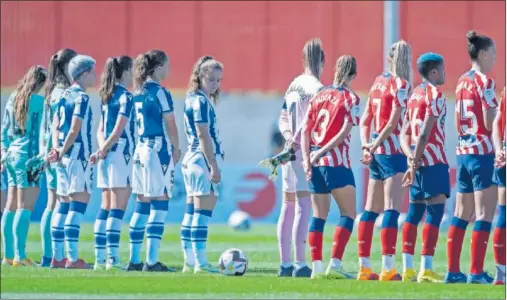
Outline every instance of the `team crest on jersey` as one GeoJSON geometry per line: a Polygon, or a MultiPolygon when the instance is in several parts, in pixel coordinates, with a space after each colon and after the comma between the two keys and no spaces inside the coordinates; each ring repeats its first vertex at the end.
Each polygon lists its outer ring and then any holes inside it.
{"type": "Polygon", "coordinates": [[[131,155],[129,154],[125,154],[123,155],[126,163],[128,165],[131,158],[131,155]]]}
{"type": "Polygon", "coordinates": [[[86,160],[81,160],[82,165],[84,170],[86,170],[88,163],[86,160]]]}
{"type": "Polygon", "coordinates": [[[168,168],[168,164],[162,164],[162,170],[165,176],[165,174],[168,168]]]}

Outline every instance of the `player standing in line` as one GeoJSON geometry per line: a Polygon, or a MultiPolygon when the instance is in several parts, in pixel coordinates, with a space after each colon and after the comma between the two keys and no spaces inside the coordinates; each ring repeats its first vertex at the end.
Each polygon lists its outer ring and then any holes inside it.
{"type": "MultiPolygon", "coordinates": [[[[42,246],[43,250],[41,262],[42,267],[49,266],[53,268],[64,268],[66,262],[64,248],[64,223],[69,210],[69,203],[57,196],[56,191],[57,186],[56,163],[47,165],[45,170],[47,187],[47,204],[41,219],[40,227],[42,246]],[[55,208],[58,201],[58,209],[55,208]]],[[[46,156],[52,148],[52,121],[58,105],[61,96],[65,89],[71,85],[71,80],[67,72],[68,62],[78,54],[74,50],[65,48],[59,51],[51,57],[49,64],[49,76],[48,83],[45,94],[45,101],[42,131],[42,147],[41,152],[46,156]]]]}
{"type": "Polygon", "coordinates": [[[492,136],[495,149],[495,168],[493,181],[498,187],[498,194],[499,214],[493,235],[494,257],[496,268],[494,283],[496,285],[505,285],[505,270],[506,250],[505,246],[506,240],[506,158],[506,118],[506,102],[505,87],[504,87],[499,108],[493,124],[493,131],[492,136]]]}
{"type": "MultiPolygon", "coordinates": [[[[282,165],[282,177],[283,201],[277,227],[277,231],[281,261],[278,273],[279,277],[310,277],[311,271],[306,262],[306,243],[309,217],[311,210],[311,201],[302,161],[301,151],[296,149],[296,160],[282,165]],[[293,266],[291,256],[291,239],[293,243],[295,256],[295,267],[293,266]]],[[[296,132],[301,126],[305,118],[309,101],[323,86],[320,79],[324,64],[324,53],[320,39],[315,38],[306,43],[303,50],[303,73],[293,80],[285,94],[284,108],[281,113],[279,123],[280,130],[288,143],[292,142],[293,137],[299,140],[299,136],[295,137],[296,132]]]]}
{"type": "Polygon", "coordinates": [[[219,161],[223,161],[224,153],[220,142],[216,106],[219,100],[223,69],[223,65],[211,56],[204,56],[199,59],[194,66],[190,79],[188,91],[184,107],[184,123],[188,144],[188,150],[182,161],[182,169],[187,195],[192,198],[192,203],[187,201],[187,214],[193,210],[192,218],[186,218],[182,224],[181,237],[185,260],[183,272],[191,272],[193,267],[194,273],[216,273],[220,271],[208,262],[206,254],[206,248],[208,232],[208,223],[211,218],[219,193],[219,186],[221,179],[221,171],[219,161]],[[190,231],[182,229],[191,227],[190,231]]]}
{"type": "Polygon", "coordinates": [[[313,216],[309,232],[309,242],[312,260],[312,278],[326,277],[350,279],[354,277],[344,271],[341,262],[345,248],[349,240],[353,227],[356,212],[355,189],[355,182],[351,168],[349,156],[350,132],[353,126],[359,125],[359,98],[349,87],[350,83],[355,77],[357,73],[356,59],[349,55],[343,55],[336,61],[333,85],[323,89],[314,96],[309,105],[306,122],[302,134],[302,147],[303,161],[306,177],[309,182],[313,207],[313,216]],[[339,208],[341,216],[334,233],[331,260],[325,271],[322,258],[323,233],[330,206],[330,195],[331,193],[339,208]]]}
{"type": "Polygon", "coordinates": [[[133,73],[133,59],[127,55],[118,57],[110,57],[106,62],[101,79],[100,95],[102,103],[101,117],[97,133],[98,150],[89,158],[92,165],[98,162],[97,187],[102,189],[102,205],[94,225],[96,256],[94,270],[110,269],[119,265],[119,246],[122,220],[131,192],[132,159],[135,146],[134,139],[133,96],[127,89],[132,85],[133,73]],[[106,245],[107,247],[107,261],[106,258],[106,245]]]}
{"type": "Polygon", "coordinates": [[[138,56],[135,62],[135,81],[136,89],[134,97],[134,106],[139,142],[136,147],[135,153],[133,175],[133,193],[137,194],[138,200],[136,204],[135,211],[130,223],[130,239],[131,247],[130,260],[127,270],[132,271],[159,272],[175,272],[159,261],[159,250],[168,211],[169,200],[172,196],[172,192],[174,181],[174,168],[181,156],[171,94],[159,84],[169,75],[169,59],[163,51],[157,50],[152,50],[138,56]],[[145,228],[146,226],[147,242],[146,262],[143,266],[140,256],[145,228]]]}
{"type": "Polygon", "coordinates": [[[6,161],[1,165],[7,170],[9,186],[13,187],[11,195],[15,195],[17,198],[9,197],[2,223],[2,237],[4,242],[5,264],[11,264],[15,266],[36,266],[26,255],[26,243],[30,222],[30,218],[40,191],[39,178],[33,178],[26,165],[27,161],[31,158],[39,155],[39,135],[43,112],[44,98],[37,94],[44,85],[48,76],[46,69],[39,65],[31,67],[7,102],[4,117],[2,123],[2,133],[1,146],[2,158],[6,161]]]}
{"type": "Polygon", "coordinates": [[[421,267],[417,278],[417,282],[441,282],[440,276],[434,272],[432,264],[439,233],[439,228],[444,212],[446,198],[449,198],[450,191],[449,168],[445,151],[445,119],[447,111],[446,99],[438,87],[446,82],[443,57],[434,53],[424,53],[417,61],[417,68],[424,82],[415,88],[408,103],[406,118],[401,134],[403,152],[407,155],[409,167],[403,179],[404,186],[410,186],[410,202],[408,214],[402,230],[403,250],[403,282],[416,280],[413,258],[417,235],[417,228],[426,209],[426,217],[422,232],[421,267]]]}
{"type": "Polygon", "coordinates": [[[458,191],[456,195],[456,203],[455,214],[448,232],[447,254],[448,260],[448,272],[445,279],[446,283],[490,283],[494,280],[483,269],[484,261],[497,199],[496,188],[492,180],[494,169],[494,148],[491,138],[491,133],[497,105],[494,80],[485,75],[490,72],[496,60],[496,47],[494,41],[487,36],[477,35],[473,30],[467,33],[469,55],[472,62],[472,68],[460,77],[456,90],[456,129],[458,133],[457,158],[457,179],[458,191]],[[468,280],[460,270],[460,258],[463,241],[467,225],[474,211],[475,204],[475,219],[471,247],[471,266],[468,280]]]}
{"type": "Polygon", "coordinates": [[[53,120],[52,135],[54,147],[48,155],[49,162],[58,162],[57,169],[57,195],[64,198],[65,203],[70,200],[69,211],[64,224],[64,233],[67,256],[65,268],[72,269],[87,269],[91,267],[78,257],[78,245],[81,223],[92,191],[93,173],[93,168],[88,162],[92,147],[91,138],[92,112],[89,102],[89,97],[85,90],[94,85],[96,79],[95,60],[87,55],[77,55],[70,60],[68,67],[68,72],[74,83],[62,93],[53,120]]]}
{"type": "Polygon", "coordinates": [[[8,184],[7,179],[7,174],[2,167],[2,171],[0,173],[0,220],[2,219],[3,211],[4,210],[7,199],[8,184]]]}
{"type": "Polygon", "coordinates": [[[369,166],[370,174],[365,210],[361,217],[358,230],[358,247],[360,270],[357,277],[358,280],[379,280],[383,281],[402,280],[394,265],[398,227],[399,210],[405,190],[402,186],[403,175],[407,168],[406,158],[402,153],[399,138],[404,114],[412,82],[411,55],[410,46],[404,41],[400,41],[392,45],[390,53],[388,57],[389,71],[377,77],[371,88],[366,108],[361,119],[360,128],[361,141],[363,146],[362,163],[369,166]],[[375,221],[381,211],[384,211],[381,234],[382,252],[382,270],[380,277],[371,270],[370,254],[375,221]],[[373,133],[370,140],[370,128],[373,120],[373,133]]]}

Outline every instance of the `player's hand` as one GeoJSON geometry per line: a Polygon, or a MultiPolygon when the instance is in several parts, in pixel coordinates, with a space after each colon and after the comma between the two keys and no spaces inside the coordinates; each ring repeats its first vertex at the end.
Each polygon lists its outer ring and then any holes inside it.
{"type": "Polygon", "coordinates": [[[89,162],[92,166],[96,164],[98,161],[99,160],[96,153],[94,153],[90,156],[89,161],[89,162]]]}
{"type": "Polygon", "coordinates": [[[319,150],[315,151],[310,153],[310,157],[309,161],[310,165],[311,165],[315,164],[322,155],[321,151],[319,150]]]}
{"type": "Polygon", "coordinates": [[[50,163],[53,162],[58,162],[59,158],[59,151],[56,149],[52,149],[49,153],[47,158],[50,163]]]}
{"type": "Polygon", "coordinates": [[[364,164],[365,165],[369,165],[371,164],[373,160],[373,156],[370,151],[369,148],[363,148],[362,155],[360,162],[364,164]]]}
{"type": "Polygon", "coordinates": [[[303,163],[303,167],[305,172],[307,182],[308,180],[308,183],[311,179],[312,175],[312,164],[311,164],[309,159],[305,159],[303,163]]]}
{"type": "Polygon", "coordinates": [[[504,151],[500,151],[495,153],[495,162],[494,164],[495,168],[500,168],[506,165],[506,159],[504,151]]]}
{"type": "Polygon", "coordinates": [[[180,160],[182,155],[182,151],[179,149],[175,149],[175,151],[173,151],[173,157],[174,165],[176,165],[179,161],[180,160]]]}
{"type": "Polygon", "coordinates": [[[415,171],[413,168],[409,168],[405,173],[402,180],[402,187],[408,187],[412,185],[414,180],[415,175],[415,171]]]}
{"type": "Polygon", "coordinates": [[[217,166],[212,166],[210,172],[210,180],[214,183],[220,183],[221,179],[221,176],[220,171],[217,166]]]}

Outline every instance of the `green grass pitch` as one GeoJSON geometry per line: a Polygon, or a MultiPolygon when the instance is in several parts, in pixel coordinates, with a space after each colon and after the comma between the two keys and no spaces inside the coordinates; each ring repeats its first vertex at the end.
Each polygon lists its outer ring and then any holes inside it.
{"type": "MultiPolygon", "coordinates": [[[[425,284],[394,282],[360,282],[353,280],[313,280],[306,278],[277,278],[276,273],[279,260],[275,225],[255,225],[253,230],[246,232],[236,232],[226,226],[211,224],[208,245],[208,257],[213,262],[218,261],[218,257],[225,249],[235,247],[245,251],[249,259],[249,269],[244,277],[229,277],[221,275],[190,275],[179,273],[156,274],[152,273],[111,271],[107,272],[97,272],[90,270],[55,270],[36,268],[22,268],[2,267],[1,272],[1,298],[34,298],[38,299],[79,298],[93,299],[114,298],[118,299],[151,298],[221,298],[281,298],[285,299],[304,298],[396,298],[400,299],[415,298],[458,298],[505,299],[505,286],[479,285],[463,285],[425,284]]],[[[182,260],[179,237],[179,225],[167,225],[161,248],[161,260],[171,266],[181,270],[182,260]]],[[[91,224],[87,224],[82,227],[80,242],[80,255],[88,262],[94,262],[94,245],[93,228],[91,224]]],[[[358,271],[356,231],[352,236],[343,259],[345,270],[358,271]]],[[[29,256],[36,261],[40,258],[41,249],[38,224],[32,224],[27,245],[29,256]]],[[[434,263],[434,269],[443,275],[446,269],[446,234],[441,232],[434,263]]],[[[375,231],[372,253],[373,270],[379,271],[381,262],[379,232],[375,231]]],[[[122,261],[128,260],[128,226],[123,226],[120,249],[122,261]]],[[[462,270],[469,271],[469,244],[471,231],[468,231],[462,255],[462,270]]],[[[329,257],[332,240],[333,227],[328,223],[325,234],[324,246],[325,250],[324,257],[329,257]]],[[[494,271],[491,241],[487,253],[486,270],[494,271]]],[[[397,260],[397,268],[401,272],[401,256],[398,251],[397,260]]],[[[398,248],[400,250],[401,234],[398,239],[398,248]]],[[[417,254],[421,244],[418,238],[417,254]]],[[[419,259],[416,255],[416,264],[418,268],[419,259]]]]}

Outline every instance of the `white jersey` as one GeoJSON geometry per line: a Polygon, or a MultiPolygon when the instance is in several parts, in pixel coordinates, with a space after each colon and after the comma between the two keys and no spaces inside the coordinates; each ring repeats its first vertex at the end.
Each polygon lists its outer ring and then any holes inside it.
{"type": "Polygon", "coordinates": [[[295,78],[290,85],[285,94],[285,101],[287,110],[287,114],[290,127],[293,134],[297,131],[304,121],[306,114],[309,102],[320,89],[323,88],[323,84],[317,78],[312,75],[302,74],[295,78]]]}

